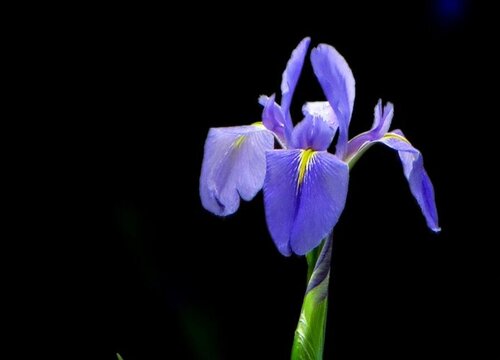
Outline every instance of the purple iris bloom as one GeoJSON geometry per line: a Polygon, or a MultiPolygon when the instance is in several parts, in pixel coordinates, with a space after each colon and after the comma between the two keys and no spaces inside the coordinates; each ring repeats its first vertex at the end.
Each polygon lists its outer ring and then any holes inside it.
{"type": "Polygon", "coordinates": [[[275,102],[275,96],[260,96],[259,101],[264,108],[261,123],[245,126],[210,129],[206,143],[200,182],[200,193],[203,206],[209,211],[222,216],[232,214],[238,209],[240,197],[249,201],[263,187],[267,226],[278,249],[285,257],[293,254],[304,255],[317,246],[332,230],[343,211],[348,189],[349,169],[370,146],[377,143],[385,144],[398,152],[412,193],[420,206],[429,227],[434,231],[439,231],[437,212],[435,204],[433,186],[424,168],[421,153],[409,143],[400,130],[388,131],[393,115],[393,105],[389,102],[384,108],[380,100],[375,109],[375,119],[372,129],[348,141],[348,130],[355,98],[355,81],[346,60],[331,46],[322,44],[311,51],[311,60],[314,72],[320,83],[328,101],[306,103],[302,109],[304,119],[294,127],[290,113],[290,105],[303,65],[310,39],[305,37],[293,52],[282,77],[281,90],[281,105],[275,102]],[[327,151],[337,131],[339,132],[335,155],[327,151]],[[282,149],[274,149],[275,138],[282,149]]]}

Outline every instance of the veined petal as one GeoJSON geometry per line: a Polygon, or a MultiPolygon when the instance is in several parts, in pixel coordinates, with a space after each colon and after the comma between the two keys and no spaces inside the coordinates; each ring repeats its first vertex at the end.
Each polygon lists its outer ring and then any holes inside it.
{"type": "Polygon", "coordinates": [[[303,255],[319,245],[322,239],[330,232],[337,222],[344,207],[347,193],[349,173],[347,165],[331,154],[325,151],[303,150],[295,149],[293,150],[278,150],[266,152],[267,166],[266,177],[264,183],[264,198],[267,224],[273,239],[278,249],[283,255],[288,256],[292,253],[303,255]]]}
{"type": "Polygon", "coordinates": [[[335,132],[335,128],[333,128],[326,122],[322,118],[309,115],[306,115],[305,119],[295,126],[293,130],[290,143],[292,148],[302,149],[306,149],[310,148],[319,151],[326,150],[332,142],[335,132]]]}
{"type": "Polygon", "coordinates": [[[323,151],[315,153],[313,158],[306,170],[301,188],[300,200],[292,232],[290,241],[293,252],[300,255],[305,254],[320,244],[321,240],[326,237],[336,224],[344,208],[348,189],[349,171],[348,166],[333,155],[326,152],[323,151]]]}
{"type": "Polygon", "coordinates": [[[263,188],[266,219],[270,233],[280,253],[286,256],[290,256],[292,252],[290,244],[290,234],[293,226],[297,204],[297,199],[296,188],[297,184],[301,150],[275,150],[266,152],[266,175],[263,188]]]}
{"type": "Polygon", "coordinates": [[[353,109],[355,94],[355,81],[352,72],[344,58],[330,45],[322,44],[312,50],[311,55],[311,60],[314,72],[322,87],[326,97],[333,109],[339,122],[339,138],[337,146],[337,156],[343,158],[346,151],[348,136],[348,129],[353,109]]]}
{"type": "Polygon", "coordinates": [[[435,201],[434,191],[432,183],[423,165],[423,158],[420,152],[410,144],[401,131],[396,130],[386,134],[378,141],[386,145],[395,150],[397,150],[403,166],[404,174],[409,183],[411,192],[417,201],[427,222],[428,227],[432,230],[436,232],[441,230],[438,224],[438,216],[435,201]]]}
{"type": "Polygon", "coordinates": [[[384,106],[382,106],[382,100],[379,100],[374,110],[374,121],[371,130],[360,134],[355,137],[348,142],[347,153],[345,157],[347,161],[356,155],[361,149],[363,145],[377,140],[383,137],[389,129],[394,115],[394,108],[393,104],[389,102],[384,106]]]}
{"type": "Polygon", "coordinates": [[[288,138],[291,134],[291,131],[293,127],[290,114],[290,106],[295,88],[301,73],[304,61],[310,42],[310,38],[306,36],[298,45],[293,52],[282,75],[281,90],[282,94],[281,103],[281,108],[284,116],[286,137],[288,138]]]}
{"type": "Polygon", "coordinates": [[[285,143],[284,126],[284,119],[283,114],[279,105],[275,101],[275,96],[274,94],[269,97],[263,95],[259,97],[259,103],[264,107],[262,117],[262,121],[265,127],[269,130],[275,133],[276,135],[282,143],[285,143]]]}
{"type": "Polygon", "coordinates": [[[274,138],[272,133],[264,128],[262,124],[256,125],[210,129],[206,141],[200,181],[200,195],[203,206],[208,210],[217,215],[222,216],[230,215],[238,209],[241,197],[245,200],[251,200],[262,187],[266,169],[265,151],[273,149],[274,143],[274,138]]]}

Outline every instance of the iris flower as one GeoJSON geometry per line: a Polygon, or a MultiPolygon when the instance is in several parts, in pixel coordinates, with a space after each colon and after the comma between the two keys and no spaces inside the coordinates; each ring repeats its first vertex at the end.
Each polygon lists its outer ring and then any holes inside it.
{"type": "Polygon", "coordinates": [[[200,194],[203,206],[218,216],[227,216],[237,211],[241,199],[250,200],[263,188],[266,219],[269,231],[278,250],[287,257],[293,254],[304,255],[319,245],[335,226],[344,208],[348,189],[349,169],[369,147],[379,142],[397,151],[412,193],[420,207],[430,230],[439,231],[433,186],[424,168],[421,154],[406,138],[400,130],[389,131],[395,108],[390,102],[383,106],[381,100],[376,104],[372,129],[348,140],[348,133],[355,97],[355,81],[347,62],[332,46],[322,44],[311,50],[311,61],[314,72],[328,101],[306,103],[302,108],[304,119],[294,126],[290,113],[291,101],[300,75],[310,42],[310,38],[304,38],[292,53],[282,77],[281,90],[281,105],[275,101],[275,95],[259,97],[259,102],[263,107],[262,121],[251,125],[210,129],[206,140],[200,182],[200,194]],[[327,151],[338,131],[338,139],[333,154],[327,151]],[[273,149],[276,142],[281,149],[273,149]]]}

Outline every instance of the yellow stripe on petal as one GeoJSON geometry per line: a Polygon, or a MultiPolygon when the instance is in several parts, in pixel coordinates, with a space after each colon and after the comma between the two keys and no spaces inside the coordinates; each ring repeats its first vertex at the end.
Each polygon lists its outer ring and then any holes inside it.
{"type": "Polygon", "coordinates": [[[404,137],[400,135],[393,133],[386,133],[383,137],[383,139],[394,139],[399,140],[411,145],[411,143],[404,137]]]}
{"type": "Polygon", "coordinates": [[[300,187],[304,180],[304,178],[308,170],[310,164],[313,159],[316,152],[317,151],[315,151],[311,149],[305,149],[307,150],[302,150],[300,154],[299,167],[299,172],[297,180],[297,184],[299,188],[300,187]]]}
{"type": "Polygon", "coordinates": [[[237,149],[240,148],[246,139],[246,136],[242,135],[239,135],[236,139],[233,144],[233,148],[237,149]]]}
{"type": "MultiPolygon", "coordinates": [[[[234,149],[237,149],[241,147],[247,138],[247,135],[239,135],[235,140],[232,145],[234,149]]],[[[255,122],[250,125],[251,126],[253,126],[259,129],[265,129],[265,128],[262,122],[255,122]]]]}

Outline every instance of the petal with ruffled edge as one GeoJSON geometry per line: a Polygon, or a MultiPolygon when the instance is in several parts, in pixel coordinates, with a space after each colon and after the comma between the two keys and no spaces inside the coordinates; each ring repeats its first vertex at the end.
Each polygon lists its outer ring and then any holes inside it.
{"type": "Polygon", "coordinates": [[[264,183],[264,200],[267,224],[272,237],[278,249],[283,255],[288,256],[294,253],[302,256],[319,245],[322,240],[333,228],[337,222],[344,208],[347,192],[349,175],[348,166],[333,155],[324,151],[302,150],[278,150],[266,152],[267,166],[266,177],[264,183]]]}
{"type": "Polygon", "coordinates": [[[311,115],[309,116],[317,117],[321,119],[325,122],[333,129],[334,133],[338,130],[338,121],[332,108],[328,101],[323,101],[321,102],[307,102],[303,105],[302,110],[304,116],[311,115]]]}
{"type": "Polygon", "coordinates": [[[219,216],[225,216],[234,213],[239,208],[240,197],[246,200],[251,200],[262,187],[265,176],[266,166],[265,152],[274,148],[274,138],[272,133],[264,128],[260,123],[256,125],[220,128],[213,128],[209,131],[205,145],[204,155],[200,180],[200,195],[203,206],[208,210],[219,216]]]}
{"type": "Polygon", "coordinates": [[[320,83],[324,93],[335,113],[339,123],[339,138],[336,153],[339,158],[343,158],[346,152],[346,148],[348,139],[348,129],[353,109],[355,96],[355,81],[352,72],[344,58],[330,45],[322,44],[312,50],[311,55],[311,60],[314,72],[320,83]]]}
{"type": "Polygon", "coordinates": [[[428,227],[436,233],[441,230],[438,224],[438,217],[433,186],[431,181],[424,167],[423,158],[420,152],[409,143],[400,130],[395,130],[386,134],[378,141],[397,151],[402,163],[405,176],[408,180],[411,192],[417,201],[427,222],[428,227]]]}

